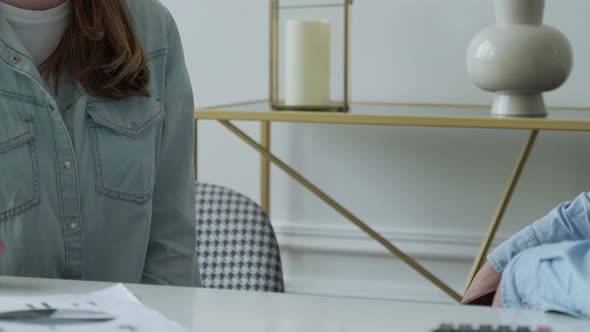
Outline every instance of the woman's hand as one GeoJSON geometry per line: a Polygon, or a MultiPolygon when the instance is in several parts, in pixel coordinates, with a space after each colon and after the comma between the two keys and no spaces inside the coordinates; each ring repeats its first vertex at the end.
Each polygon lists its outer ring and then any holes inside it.
{"type": "Polygon", "coordinates": [[[500,283],[501,278],[500,274],[496,272],[490,264],[486,262],[476,275],[473,281],[465,294],[461,303],[463,304],[471,302],[472,300],[484,295],[488,294],[497,290],[500,283]]]}
{"type": "Polygon", "coordinates": [[[0,255],[2,255],[4,251],[4,249],[5,247],[3,242],[1,240],[0,242],[0,255]]]}

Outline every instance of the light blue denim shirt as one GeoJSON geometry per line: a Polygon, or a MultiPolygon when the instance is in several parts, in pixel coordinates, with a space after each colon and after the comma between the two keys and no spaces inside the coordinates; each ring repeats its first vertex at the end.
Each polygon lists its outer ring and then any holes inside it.
{"type": "Polygon", "coordinates": [[[155,0],[125,0],[130,16],[143,47],[151,74],[150,97],[133,97],[122,101],[100,99],[88,94],[78,85],[64,84],[59,95],[61,111],[48,91],[31,58],[7,22],[0,17],[0,240],[5,241],[6,251],[0,258],[0,274],[5,275],[196,286],[200,285],[195,252],[195,216],[192,157],[193,127],[193,96],[177,28],[169,12],[155,0]]]}
{"type": "Polygon", "coordinates": [[[546,244],[550,244],[568,241],[573,241],[590,240],[590,195],[587,193],[583,193],[570,202],[564,202],[555,208],[545,216],[531,225],[525,228],[510,239],[503,243],[488,256],[488,260],[492,266],[498,273],[502,273],[505,267],[517,254],[526,249],[546,244]]]}
{"type": "Polygon", "coordinates": [[[501,287],[501,298],[503,307],[517,309],[525,309],[545,311],[551,311],[565,313],[578,318],[590,319],[590,240],[584,241],[568,241],[539,246],[525,250],[514,257],[505,268],[502,276],[501,287]]]}
{"type": "Polygon", "coordinates": [[[590,319],[590,197],[588,193],[583,193],[570,202],[562,203],[544,217],[524,229],[502,244],[487,257],[494,270],[502,274],[501,293],[503,306],[513,308],[525,308],[548,311],[558,311],[582,318],[590,319]]]}

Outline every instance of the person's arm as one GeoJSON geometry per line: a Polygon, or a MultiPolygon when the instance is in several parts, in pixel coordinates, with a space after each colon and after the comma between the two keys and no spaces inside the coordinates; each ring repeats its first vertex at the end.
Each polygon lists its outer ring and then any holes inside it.
{"type": "Polygon", "coordinates": [[[470,304],[491,305],[494,293],[497,290],[501,280],[501,275],[493,269],[489,262],[486,262],[478,272],[474,278],[472,283],[466,292],[461,302],[463,304],[470,304]]]}
{"type": "Polygon", "coordinates": [[[194,104],[192,89],[186,67],[180,37],[176,24],[172,21],[168,36],[168,52],[166,62],[166,79],[165,94],[162,99],[166,114],[164,121],[159,160],[154,191],[152,222],[149,242],[142,280],[143,283],[176,285],[183,286],[201,286],[196,254],[196,224],[194,196],[194,170],[193,166],[194,104]]]}
{"type": "Polygon", "coordinates": [[[572,240],[590,239],[590,197],[588,193],[582,193],[573,201],[560,204],[544,217],[522,230],[507,241],[503,243],[488,256],[488,261],[477,274],[464,296],[462,303],[466,303],[473,299],[489,293],[498,288],[504,267],[518,254],[524,250],[544,244],[548,244],[572,240]]]}
{"type": "Polygon", "coordinates": [[[498,308],[502,308],[501,298],[502,296],[502,292],[501,287],[498,287],[493,300],[492,305],[493,307],[498,308]]]}
{"type": "Polygon", "coordinates": [[[590,239],[590,197],[588,193],[582,193],[572,201],[563,203],[556,207],[548,214],[531,225],[522,230],[510,239],[502,244],[488,256],[488,260],[495,271],[501,274],[511,259],[523,250],[541,245],[567,241],[572,241],[590,239]]]}

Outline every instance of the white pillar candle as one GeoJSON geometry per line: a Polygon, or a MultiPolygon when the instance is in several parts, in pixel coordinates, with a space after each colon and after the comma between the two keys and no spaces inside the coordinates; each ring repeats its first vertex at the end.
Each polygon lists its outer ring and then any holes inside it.
{"type": "Polygon", "coordinates": [[[285,102],[287,106],[306,105],[327,105],[330,101],[330,51],[331,29],[330,21],[322,20],[288,20],[286,31],[286,49],[285,60],[286,64],[285,83],[285,102]]]}

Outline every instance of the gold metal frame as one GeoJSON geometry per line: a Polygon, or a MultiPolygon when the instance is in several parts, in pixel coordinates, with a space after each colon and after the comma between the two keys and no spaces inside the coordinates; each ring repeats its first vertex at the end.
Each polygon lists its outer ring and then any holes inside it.
{"type": "MultiPolygon", "coordinates": [[[[451,297],[458,301],[461,299],[461,296],[425,268],[386,239],[324,192],[277,157],[261,144],[259,144],[228,121],[220,121],[220,123],[253,148],[266,158],[271,161],[277,166],[327,204],[333,208],[350,221],[382,245],[393,254],[398,257],[437,286],[451,297]]],[[[265,173],[264,176],[269,176],[265,173]]]]}
{"type": "MultiPolygon", "coordinates": [[[[533,148],[540,130],[583,131],[590,131],[590,118],[584,121],[574,120],[559,120],[544,118],[486,118],[451,116],[412,116],[390,115],[367,115],[347,113],[320,113],[289,111],[283,112],[247,111],[250,106],[263,101],[254,101],[204,108],[195,112],[195,127],[200,119],[216,120],[246,143],[256,150],[261,156],[261,184],[260,198],[261,204],[267,212],[270,208],[270,163],[274,164],[363,231],[456,301],[460,301],[462,296],[409,256],[402,251],[312,183],[290,167],[271,152],[271,125],[272,121],[285,122],[309,123],[355,124],[395,126],[485,128],[522,129],[531,131],[516,162],[513,171],[483,240],[479,252],[474,261],[465,285],[465,292],[485,258],[533,148]],[[231,120],[259,121],[261,126],[260,144],[232,124],[231,120]],[[239,106],[239,110],[231,109],[239,106]]],[[[396,103],[352,103],[356,105],[412,106],[453,107],[489,108],[489,105],[460,105],[438,104],[396,103]]],[[[560,109],[586,111],[590,109],[585,107],[560,107],[560,109]]],[[[195,174],[197,169],[195,154],[195,174]]]]}
{"type": "MultiPolygon", "coordinates": [[[[515,117],[505,118],[489,118],[462,116],[435,116],[368,114],[340,113],[328,112],[304,112],[298,111],[262,112],[252,106],[269,100],[263,99],[217,106],[207,107],[198,110],[197,118],[203,120],[267,121],[274,122],[303,123],[344,124],[390,126],[446,127],[461,128],[517,129],[538,130],[575,131],[590,131],[590,121],[581,121],[574,119],[566,120],[539,118],[519,118],[515,117]],[[236,107],[240,107],[239,111],[231,109],[236,107]]],[[[446,108],[450,107],[463,108],[491,108],[491,105],[467,104],[404,103],[390,102],[356,102],[352,101],[351,106],[369,106],[376,105],[396,107],[401,106],[420,106],[436,108],[446,108]]],[[[583,111],[590,111],[588,107],[558,106],[553,106],[548,109],[555,109],[583,111]]]]}
{"type": "MultiPolygon", "coordinates": [[[[260,204],[263,209],[270,215],[270,170],[271,162],[269,158],[263,154],[261,154],[260,167],[260,204]]],[[[265,150],[270,151],[271,137],[271,122],[265,121],[260,123],[260,139],[261,145],[265,150]]]]}
{"type": "Polygon", "coordinates": [[[535,143],[539,132],[538,130],[532,130],[520,156],[516,164],[512,175],[508,183],[504,193],[484,239],[482,243],[478,254],[473,264],[465,285],[464,294],[465,294],[478,271],[482,266],[488,251],[511,198],[535,143]]]}
{"type": "Polygon", "coordinates": [[[350,44],[350,6],[354,0],[338,0],[343,2],[343,4],[309,5],[304,7],[296,6],[289,6],[281,7],[278,0],[269,0],[269,97],[270,105],[276,110],[291,110],[295,108],[299,110],[317,111],[320,110],[325,111],[346,112],[350,109],[349,96],[349,90],[350,64],[349,60],[350,44]],[[280,99],[280,78],[279,59],[280,9],[290,9],[313,8],[338,7],[342,7],[344,12],[343,55],[343,101],[329,105],[286,105],[280,99]]]}

